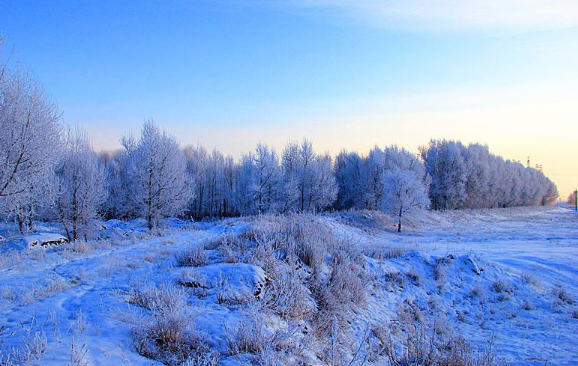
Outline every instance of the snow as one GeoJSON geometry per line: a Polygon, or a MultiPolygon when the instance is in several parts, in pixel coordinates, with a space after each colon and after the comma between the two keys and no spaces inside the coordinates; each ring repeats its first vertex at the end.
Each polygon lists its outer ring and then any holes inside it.
{"type": "Polygon", "coordinates": [[[43,232],[41,233],[34,233],[25,235],[23,239],[27,247],[33,247],[38,245],[42,246],[63,244],[68,242],[67,238],[57,233],[49,232],[43,232]]]}
{"type": "MultiPolygon", "coordinates": [[[[412,309],[425,317],[435,316],[453,332],[459,331],[476,346],[482,347],[493,336],[495,351],[511,365],[578,365],[578,320],[571,316],[578,306],[561,295],[562,291],[575,301],[578,287],[578,214],[564,208],[514,208],[508,209],[437,212],[427,212],[407,224],[407,233],[395,234],[392,221],[385,230],[363,224],[355,225],[337,215],[321,216],[335,235],[352,238],[360,247],[391,254],[382,258],[375,256],[367,257],[369,271],[379,280],[365,306],[359,310],[354,326],[361,334],[368,320],[388,323],[402,312],[412,309]]],[[[163,223],[168,226],[163,236],[149,235],[143,228],[147,223],[111,221],[102,224],[101,234],[104,239],[93,243],[90,251],[75,250],[73,243],[45,250],[42,257],[23,255],[13,262],[0,265],[0,348],[5,351],[13,347],[42,343],[32,339],[46,339],[46,351],[36,359],[32,356],[27,364],[52,366],[70,363],[72,345],[86,348],[88,365],[161,365],[136,353],[131,338],[131,328],[142,314],[141,309],[126,302],[132,290],[181,281],[199,283],[198,289],[187,288],[187,302],[195,314],[191,319],[213,348],[222,353],[226,351],[226,331],[238,325],[244,314],[243,304],[231,300],[256,291],[267,279],[261,267],[245,263],[222,263],[216,249],[210,245],[213,240],[245,232],[251,219],[229,219],[211,224],[195,225],[171,218],[163,223]],[[177,267],[173,256],[187,249],[192,243],[205,245],[209,263],[199,267],[177,267]],[[218,292],[224,289],[229,303],[218,303],[218,292]]],[[[243,365],[245,359],[222,355],[221,365],[243,365]]],[[[37,234],[43,238],[56,237],[52,226],[46,225],[48,232],[37,234]]],[[[18,238],[6,236],[5,246],[18,238]]]]}

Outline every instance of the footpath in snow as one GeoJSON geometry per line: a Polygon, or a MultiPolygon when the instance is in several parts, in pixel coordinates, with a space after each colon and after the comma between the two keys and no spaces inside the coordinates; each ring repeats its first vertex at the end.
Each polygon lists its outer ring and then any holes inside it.
{"type": "MultiPolygon", "coordinates": [[[[363,333],[363,323],[376,320],[384,324],[405,315],[427,318],[435,316],[453,332],[460,332],[478,348],[492,338],[497,355],[514,365],[578,365],[578,264],[578,214],[562,208],[517,208],[513,209],[427,213],[409,224],[407,233],[400,234],[383,227],[384,222],[362,214],[334,214],[319,218],[336,237],[346,238],[367,253],[387,253],[382,255],[367,255],[366,259],[374,284],[366,304],[357,314],[353,335],[363,333]]],[[[21,358],[11,364],[48,365],[162,365],[137,353],[133,340],[134,324],[142,315],[142,309],[127,301],[137,289],[145,290],[154,285],[181,283],[187,292],[188,303],[194,305],[193,319],[210,346],[222,354],[220,363],[226,365],[242,364],[249,359],[227,355],[226,330],[238,325],[243,315],[242,305],[220,301],[218,289],[210,288],[225,276],[230,292],[248,285],[251,289],[267,275],[259,267],[241,263],[225,263],[221,252],[210,245],[225,238],[243,233],[252,223],[252,219],[230,219],[211,225],[190,225],[177,220],[166,220],[169,227],[163,236],[149,236],[139,223],[110,223],[101,235],[106,238],[98,242],[80,245],[68,244],[48,249],[38,248],[27,254],[5,251],[0,265],[0,348],[5,356],[18,353],[21,358]],[[206,249],[207,262],[191,271],[177,266],[175,255],[200,242],[206,249]],[[206,279],[206,283],[194,283],[203,293],[191,288],[186,276],[206,279]]],[[[17,248],[6,238],[5,245],[17,248]]]]}

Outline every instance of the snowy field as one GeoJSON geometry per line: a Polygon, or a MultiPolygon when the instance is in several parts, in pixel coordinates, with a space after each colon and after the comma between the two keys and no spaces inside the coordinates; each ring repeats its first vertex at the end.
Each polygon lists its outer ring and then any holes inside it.
{"type": "MultiPolygon", "coordinates": [[[[165,288],[175,288],[179,315],[194,324],[195,346],[203,350],[195,364],[212,365],[275,364],[273,356],[254,355],[265,350],[231,346],[240,329],[247,327],[292,344],[289,359],[322,360],[326,344],[308,331],[309,324],[299,316],[289,319],[276,313],[260,312],[249,298],[268,293],[270,270],[247,258],[252,248],[244,248],[236,238],[247,237],[253,226],[269,219],[227,219],[209,224],[188,223],[174,219],[165,221],[165,228],[161,236],[148,235],[143,222],[106,222],[100,232],[101,240],[18,252],[19,245],[6,226],[1,233],[3,250],[0,262],[0,345],[4,365],[163,365],[144,356],[154,354],[153,346],[139,342],[155,317],[155,307],[146,301],[151,292],[162,293],[165,288]]],[[[477,349],[484,349],[492,339],[496,355],[512,365],[578,365],[578,214],[563,208],[514,208],[495,210],[429,212],[407,224],[408,233],[394,233],[394,224],[379,214],[363,213],[330,214],[313,219],[332,235],[361,251],[368,279],[367,295],[362,305],[351,311],[350,327],[344,331],[348,336],[351,352],[348,364],[387,364],[377,357],[355,360],[357,344],[367,337],[369,324],[379,324],[396,338],[405,328],[398,324],[433,324],[440,334],[461,335],[477,349]]],[[[46,223],[39,231],[54,232],[57,228],[46,223]]],[[[180,364],[182,360],[164,357],[166,364],[180,364]]]]}

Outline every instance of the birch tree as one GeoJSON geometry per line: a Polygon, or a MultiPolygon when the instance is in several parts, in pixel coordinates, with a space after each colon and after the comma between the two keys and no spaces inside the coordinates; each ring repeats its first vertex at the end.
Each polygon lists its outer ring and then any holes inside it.
{"type": "Polygon", "coordinates": [[[66,142],[64,155],[56,170],[58,180],[57,205],[58,216],[67,234],[68,240],[75,241],[82,235],[84,240],[88,240],[90,225],[99,215],[99,209],[107,197],[105,173],[104,167],[100,163],[98,157],[92,149],[87,137],[80,131],[69,132],[66,142]]]}
{"type": "Polygon", "coordinates": [[[397,218],[397,231],[402,232],[402,223],[406,216],[419,210],[428,208],[429,202],[423,181],[418,178],[414,171],[407,170],[388,171],[384,176],[384,188],[385,193],[382,204],[383,210],[397,218]]]}
{"type": "Polygon", "coordinates": [[[123,143],[129,158],[129,169],[133,184],[131,188],[133,200],[140,214],[147,220],[148,228],[151,230],[159,226],[161,218],[172,215],[178,215],[183,213],[191,198],[191,192],[188,188],[188,180],[186,170],[186,160],[175,138],[162,131],[151,121],[146,121],[142,128],[140,139],[136,141],[132,138],[124,138],[123,143]]]}
{"type": "Polygon", "coordinates": [[[33,222],[37,207],[43,205],[49,205],[53,197],[48,186],[53,180],[53,169],[60,155],[62,145],[60,115],[55,104],[48,96],[40,84],[21,70],[11,71],[0,65],[1,71],[0,92],[0,209],[6,214],[11,214],[16,217],[21,232],[33,229],[33,222]]]}

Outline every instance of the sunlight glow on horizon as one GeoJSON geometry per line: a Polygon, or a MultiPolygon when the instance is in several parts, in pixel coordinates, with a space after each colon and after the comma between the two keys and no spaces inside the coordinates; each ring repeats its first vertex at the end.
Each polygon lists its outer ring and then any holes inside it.
{"type": "Polygon", "coordinates": [[[318,152],[338,153],[342,148],[366,154],[372,147],[396,144],[413,151],[435,137],[487,144],[492,153],[525,163],[527,157],[544,167],[544,171],[558,186],[562,199],[578,186],[578,132],[575,127],[578,117],[578,2],[571,0],[474,0],[463,2],[448,0],[290,0],[281,3],[268,0],[178,0],[69,2],[65,0],[48,2],[0,0],[0,28],[14,63],[20,62],[37,77],[58,102],[65,124],[85,128],[96,150],[120,149],[119,139],[126,134],[138,134],[144,119],[152,119],[184,145],[199,145],[238,157],[263,141],[281,151],[287,141],[309,138],[318,152]]]}

